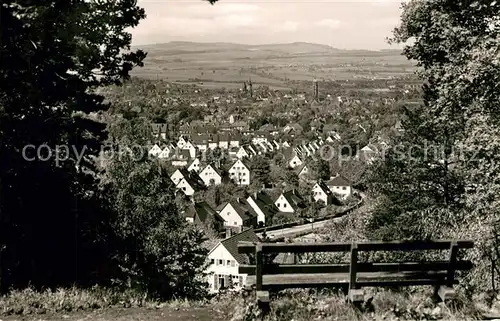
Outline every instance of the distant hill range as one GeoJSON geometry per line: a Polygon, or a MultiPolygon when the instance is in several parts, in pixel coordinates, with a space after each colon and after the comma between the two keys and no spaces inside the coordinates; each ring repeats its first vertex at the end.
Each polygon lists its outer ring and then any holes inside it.
{"type": "Polygon", "coordinates": [[[232,52],[240,52],[244,51],[251,52],[256,52],[294,55],[309,54],[324,54],[361,55],[363,54],[371,56],[380,54],[385,55],[401,55],[401,49],[367,50],[350,50],[334,48],[328,45],[303,42],[283,43],[254,45],[220,42],[206,43],[179,41],[171,41],[173,42],[135,46],[133,48],[139,48],[152,53],[167,53],[174,55],[186,53],[189,54],[199,53],[232,52]]]}
{"type": "Polygon", "coordinates": [[[168,43],[134,46],[147,52],[147,57],[144,62],[144,67],[135,69],[131,75],[152,79],[166,79],[170,81],[201,84],[213,87],[239,88],[244,80],[252,79],[255,84],[274,86],[273,88],[289,88],[287,84],[291,81],[309,80],[316,78],[320,80],[337,79],[342,79],[346,80],[359,78],[368,79],[404,76],[413,72],[415,65],[401,55],[401,50],[382,50],[378,51],[362,50],[347,50],[339,49],[326,45],[301,42],[276,44],[253,45],[229,43],[202,43],[173,41],[168,43]]]}

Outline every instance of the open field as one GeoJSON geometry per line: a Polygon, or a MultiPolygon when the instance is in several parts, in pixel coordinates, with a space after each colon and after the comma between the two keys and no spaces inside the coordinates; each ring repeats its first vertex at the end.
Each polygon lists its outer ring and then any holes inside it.
{"type": "Polygon", "coordinates": [[[214,43],[171,42],[171,43],[142,46],[138,47],[148,52],[144,67],[135,69],[132,75],[152,79],[163,79],[174,82],[191,83],[201,84],[205,87],[224,87],[229,88],[240,87],[242,82],[251,78],[253,83],[259,85],[266,85],[274,89],[286,89],[289,81],[311,80],[315,78],[322,80],[339,80],[389,78],[411,74],[414,70],[414,66],[397,50],[370,51],[364,50],[341,50],[323,45],[300,43],[264,45],[257,46],[236,44],[214,43]]]}

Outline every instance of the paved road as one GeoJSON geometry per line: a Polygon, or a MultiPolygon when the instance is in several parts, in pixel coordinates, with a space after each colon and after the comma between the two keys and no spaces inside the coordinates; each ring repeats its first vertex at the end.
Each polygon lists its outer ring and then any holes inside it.
{"type": "MultiPolygon", "coordinates": [[[[343,216],[319,222],[315,222],[314,224],[310,223],[293,227],[278,230],[270,231],[266,232],[268,237],[270,238],[289,237],[293,236],[297,234],[304,234],[310,232],[312,232],[317,229],[322,228],[328,224],[332,222],[342,220],[343,216]]],[[[365,199],[365,194],[360,192],[361,199],[365,199]]],[[[262,237],[262,233],[257,233],[258,237],[262,237]]],[[[364,203],[359,207],[362,208],[364,203]]]]}
{"type": "MultiPolygon", "coordinates": [[[[278,230],[270,231],[266,231],[268,238],[287,237],[292,236],[298,234],[306,233],[323,227],[331,222],[335,220],[339,220],[342,218],[340,217],[320,222],[316,222],[313,224],[310,223],[293,227],[278,230]]],[[[260,238],[262,235],[262,233],[257,234],[260,238]]]]}

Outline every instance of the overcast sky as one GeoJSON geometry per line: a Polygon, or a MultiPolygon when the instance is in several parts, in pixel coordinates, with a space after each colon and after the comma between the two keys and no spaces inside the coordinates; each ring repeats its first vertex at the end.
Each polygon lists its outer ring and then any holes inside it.
{"type": "Polygon", "coordinates": [[[173,41],[216,42],[227,42],[253,44],[296,42],[308,42],[325,44],[344,49],[378,49],[393,48],[386,43],[385,38],[391,35],[391,31],[399,22],[401,0],[313,0],[220,0],[213,6],[201,0],[138,0],[138,4],[145,9],[147,16],[133,32],[133,45],[140,45],[173,41]]]}

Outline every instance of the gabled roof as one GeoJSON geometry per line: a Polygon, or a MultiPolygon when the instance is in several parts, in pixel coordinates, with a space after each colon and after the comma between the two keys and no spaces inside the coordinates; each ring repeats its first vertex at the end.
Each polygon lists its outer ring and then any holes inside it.
{"type": "Polygon", "coordinates": [[[198,218],[200,222],[206,223],[208,219],[212,217],[215,220],[223,223],[225,221],[224,220],[216,211],[212,209],[208,203],[204,202],[199,202],[194,204],[195,205],[191,207],[194,211],[198,218]]]}
{"type": "Polygon", "coordinates": [[[276,131],[277,129],[273,124],[267,123],[269,124],[262,125],[259,129],[258,131],[263,132],[276,131]]]}
{"type": "Polygon", "coordinates": [[[273,217],[277,212],[278,214],[279,210],[270,197],[263,191],[260,192],[250,196],[254,201],[261,211],[264,213],[265,217],[273,217]]]}
{"type": "Polygon", "coordinates": [[[191,171],[188,176],[185,176],[184,179],[195,191],[204,189],[205,185],[203,181],[196,172],[192,171],[191,171]]]}
{"type": "Polygon", "coordinates": [[[325,184],[328,186],[351,186],[351,183],[346,179],[339,175],[338,176],[330,180],[325,184]]]}
{"type": "Polygon", "coordinates": [[[333,194],[329,188],[328,188],[324,182],[320,181],[318,182],[317,183],[317,184],[323,192],[327,195],[333,195],[333,194]]]}
{"type": "Polygon", "coordinates": [[[203,168],[200,172],[200,174],[207,168],[210,166],[215,172],[217,174],[221,177],[222,177],[222,175],[219,169],[212,163],[210,164],[209,164],[203,168]]]}
{"type": "Polygon", "coordinates": [[[238,263],[239,264],[248,264],[249,262],[247,255],[238,253],[238,242],[242,241],[251,242],[259,242],[260,240],[252,229],[248,229],[244,231],[220,242],[229,252],[238,263]]]}
{"type": "Polygon", "coordinates": [[[188,177],[189,175],[189,171],[184,167],[180,168],[178,168],[175,172],[170,175],[170,177],[178,171],[182,174],[183,177],[188,177]]]}
{"type": "Polygon", "coordinates": [[[241,159],[238,159],[230,168],[230,169],[234,167],[236,163],[241,162],[239,163],[243,164],[249,171],[251,167],[247,164],[241,159]]]}
{"type": "Polygon", "coordinates": [[[288,202],[293,209],[296,210],[300,208],[305,208],[306,206],[303,199],[302,198],[295,190],[291,190],[282,194],[288,202]]]}
{"type": "Polygon", "coordinates": [[[306,169],[307,165],[308,164],[304,163],[303,164],[299,166],[296,170],[296,173],[299,175],[304,169],[305,167],[306,169]]]}

